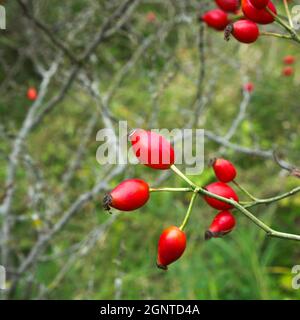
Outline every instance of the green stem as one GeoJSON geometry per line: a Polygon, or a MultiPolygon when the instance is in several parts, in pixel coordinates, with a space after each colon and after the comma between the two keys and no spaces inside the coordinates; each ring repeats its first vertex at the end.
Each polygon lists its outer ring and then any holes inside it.
{"type": "Polygon", "coordinates": [[[267,204],[275,202],[286,198],[294,195],[300,192],[300,187],[296,187],[290,191],[274,197],[262,199],[258,199],[255,201],[251,203],[245,205],[246,208],[250,208],[257,205],[262,204],[267,204]]]}
{"type": "Polygon", "coordinates": [[[269,7],[266,7],[266,11],[272,15],[275,21],[288,31],[291,35],[294,40],[300,43],[300,39],[298,35],[292,27],[291,27],[282,19],[268,8],[269,7]]]}
{"type": "Polygon", "coordinates": [[[191,188],[171,188],[165,187],[167,188],[150,188],[149,192],[193,192],[193,189],[191,188]]]}
{"type": "Polygon", "coordinates": [[[287,0],[283,0],[283,1],[287,15],[289,22],[291,28],[293,29],[294,27],[293,22],[289,8],[287,0]]]}
{"type": "Polygon", "coordinates": [[[197,185],[195,184],[187,177],[174,165],[172,165],[171,168],[174,172],[184,180],[192,187],[193,187],[193,189],[197,188],[197,185]]]}
{"type": "Polygon", "coordinates": [[[234,179],[233,183],[244,193],[251,199],[254,201],[259,201],[259,199],[258,199],[251,194],[236,181],[234,179]]]}
{"type": "Polygon", "coordinates": [[[286,34],[282,34],[271,32],[266,32],[262,31],[264,32],[260,32],[260,35],[265,36],[271,36],[284,39],[293,40],[293,39],[290,35],[286,34]]]}
{"type": "Polygon", "coordinates": [[[185,227],[190,217],[190,216],[196,197],[198,194],[199,189],[197,187],[194,191],[190,201],[190,203],[186,214],[184,220],[179,228],[181,230],[183,230],[185,227]]]}

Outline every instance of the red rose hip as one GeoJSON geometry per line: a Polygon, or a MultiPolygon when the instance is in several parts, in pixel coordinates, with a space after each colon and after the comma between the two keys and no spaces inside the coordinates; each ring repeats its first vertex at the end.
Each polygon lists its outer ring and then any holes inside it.
{"type": "Polygon", "coordinates": [[[289,65],[294,64],[295,62],[295,57],[291,55],[286,55],[288,56],[285,56],[283,60],[284,64],[289,65]]]}
{"type": "Polygon", "coordinates": [[[175,160],[175,156],[173,147],[171,145],[163,136],[151,131],[147,131],[142,129],[136,129],[130,134],[129,138],[132,144],[133,150],[140,163],[145,165],[154,169],[165,170],[170,168],[174,164],[175,160]]]}
{"type": "MultiPolygon", "coordinates": [[[[221,182],[214,182],[205,187],[205,189],[209,192],[222,197],[224,198],[231,199],[237,202],[239,201],[238,197],[234,190],[229,186],[225,183],[221,182]]],[[[227,210],[232,208],[232,205],[230,204],[206,195],[205,194],[204,198],[207,203],[212,207],[218,210],[227,210]]]]}
{"type": "Polygon", "coordinates": [[[249,83],[245,83],[243,87],[244,91],[249,92],[247,93],[252,93],[254,90],[254,84],[251,82],[247,82],[249,83]]]}
{"type": "Polygon", "coordinates": [[[252,21],[248,20],[240,20],[236,22],[227,26],[225,30],[225,38],[228,42],[231,33],[239,42],[248,44],[254,42],[258,39],[259,35],[259,29],[257,25],[257,24],[252,21]]]}
{"type": "Polygon", "coordinates": [[[141,207],[148,201],[149,197],[149,185],[145,181],[138,179],[129,179],[122,182],[109,193],[105,195],[103,202],[104,208],[109,211],[111,207],[123,211],[132,211],[137,209],[141,207]]]}
{"type": "Polygon", "coordinates": [[[239,5],[239,0],[215,0],[215,1],[219,8],[226,12],[236,13],[235,12],[239,9],[240,3],[239,5]]]}
{"type": "Polygon", "coordinates": [[[287,67],[284,67],[282,71],[282,75],[288,77],[292,75],[293,75],[294,71],[293,67],[289,66],[285,66],[287,67]]]}
{"type": "Polygon", "coordinates": [[[32,87],[30,87],[29,89],[28,87],[27,94],[27,98],[32,101],[36,100],[38,95],[36,88],[32,87]]]}
{"type": "Polygon", "coordinates": [[[257,9],[261,9],[265,8],[268,4],[270,0],[250,0],[250,3],[257,9]]]}
{"type": "Polygon", "coordinates": [[[225,183],[229,182],[235,179],[235,178],[237,174],[236,170],[234,166],[230,161],[223,159],[216,159],[213,164],[213,169],[218,180],[225,183]]]}
{"type": "Polygon", "coordinates": [[[223,11],[220,9],[214,9],[205,13],[202,17],[202,21],[203,21],[210,27],[220,31],[224,30],[225,28],[229,23],[228,17],[227,13],[223,11]]]}
{"type": "Polygon", "coordinates": [[[186,236],[184,232],[175,226],[171,226],[163,231],[159,239],[158,246],[157,266],[162,269],[167,270],[167,266],[180,258],[184,252],[186,247],[186,236]]]}
{"type": "MultiPolygon", "coordinates": [[[[253,6],[250,1],[251,0],[242,0],[242,10],[245,16],[250,20],[257,23],[262,24],[266,24],[273,23],[274,21],[274,17],[265,9],[258,9],[253,6]]],[[[268,5],[268,9],[270,9],[276,16],[277,12],[276,8],[272,2],[273,1],[269,1],[268,5]]]]}
{"type": "Polygon", "coordinates": [[[210,226],[210,227],[205,233],[205,240],[208,240],[212,238],[212,237],[216,238],[221,237],[230,232],[231,232],[234,227],[235,227],[236,223],[235,217],[233,216],[231,212],[227,211],[222,211],[216,215],[210,226]]]}

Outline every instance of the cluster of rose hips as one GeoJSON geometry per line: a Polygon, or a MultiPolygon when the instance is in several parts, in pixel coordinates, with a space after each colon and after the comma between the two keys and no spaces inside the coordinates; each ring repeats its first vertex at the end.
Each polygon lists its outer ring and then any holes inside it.
{"type": "Polygon", "coordinates": [[[231,35],[239,41],[243,43],[252,43],[256,41],[260,34],[259,28],[257,24],[269,24],[274,22],[274,18],[277,14],[276,8],[272,1],[268,0],[214,0],[219,8],[208,11],[200,17],[200,20],[206,23],[210,27],[216,30],[223,31],[225,32],[225,39],[228,41],[231,35]],[[231,18],[230,14],[236,15],[231,18]],[[270,11],[274,14],[272,15],[269,11],[270,11]]]}
{"type": "Polygon", "coordinates": [[[295,62],[295,57],[291,55],[288,55],[284,57],[283,62],[285,66],[283,67],[282,71],[282,75],[286,76],[287,77],[292,76],[294,72],[294,68],[292,66],[295,62]]]}
{"type": "MultiPolygon", "coordinates": [[[[153,169],[161,170],[174,169],[175,155],[172,145],[162,136],[152,131],[148,131],[141,129],[135,129],[129,136],[133,151],[139,162],[153,169]]],[[[109,211],[112,207],[122,211],[132,211],[144,206],[149,199],[151,190],[147,182],[140,179],[129,179],[122,182],[110,192],[105,195],[103,201],[104,208],[109,211]]],[[[161,235],[158,243],[157,266],[167,271],[167,266],[181,257],[185,250],[186,246],[186,236],[183,230],[185,226],[186,222],[179,227],[171,226],[164,230],[161,235]]],[[[212,164],[215,175],[218,181],[210,184],[204,188],[211,193],[227,199],[231,199],[237,202],[239,201],[238,197],[234,190],[227,184],[235,179],[237,173],[235,167],[228,161],[224,159],[215,159],[212,164]]],[[[209,228],[205,233],[205,240],[213,238],[221,237],[230,232],[234,227],[236,223],[235,218],[229,210],[232,209],[232,205],[206,195],[205,194],[204,199],[208,205],[219,211],[213,220],[209,228]]],[[[194,195],[198,194],[196,189],[194,195]]]]}

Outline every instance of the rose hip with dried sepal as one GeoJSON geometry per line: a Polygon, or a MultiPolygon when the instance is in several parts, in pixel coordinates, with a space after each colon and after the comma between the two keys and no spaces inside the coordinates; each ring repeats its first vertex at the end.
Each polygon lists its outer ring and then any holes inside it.
{"type": "Polygon", "coordinates": [[[140,179],[129,179],[122,182],[109,193],[105,195],[104,200],[103,198],[103,203],[105,210],[110,210],[110,208],[114,208],[123,211],[132,211],[137,209],[143,206],[148,200],[150,195],[149,190],[149,185],[144,181],[140,179]]]}

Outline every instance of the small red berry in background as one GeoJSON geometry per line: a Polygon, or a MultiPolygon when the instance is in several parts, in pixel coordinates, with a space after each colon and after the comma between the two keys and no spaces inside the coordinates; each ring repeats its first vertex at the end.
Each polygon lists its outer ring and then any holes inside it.
{"type": "Polygon", "coordinates": [[[234,166],[230,161],[223,159],[216,159],[213,163],[212,167],[218,180],[225,183],[230,182],[234,180],[237,174],[236,170],[234,166]]]}
{"type": "Polygon", "coordinates": [[[240,6],[239,0],[215,0],[216,4],[220,7],[219,8],[226,12],[236,13],[240,6]]]}
{"type": "MultiPolygon", "coordinates": [[[[250,0],[242,0],[242,10],[244,14],[248,19],[260,24],[269,24],[274,22],[274,17],[265,9],[261,9],[261,10],[256,8],[251,4],[250,0]]],[[[269,1],[268,6],[268,7],[276,16],[277,12],[276,8],[272,2],[273,1],[269,1]]]]}
{"type": "Polygon", "coordinates": [[[156,20],[156,14],[153,12],[151,11],[147,13],[146,18],[147,22],[150,23],[154,23],[156,20]]]}
{"type": "Polygon", "coordinates": [[[171,226],[163,231],[159,239],[158,246],[157,266],[162,269],[167,270],[167,266],[180,258],[184,252],[186,247],[186,236],[184,232],[175,226],[171,226]]]}
{"type": "Polygon", "coordinates": [[[38,96],[38,92],[37,92],[36,88],[32,87],[29,87],[27,91],[27,98],[32,101],[36,100],[38,96]]]}
{"type": "Polygon", "coordinates": [[[104,208],[109,211],[111,207],[123,211],[132,211],[137,209],[141,207],[148,201],[149,197],[149,185],[144,181],[140,179],[129,179],[122,182],[109,193],[105,195],[103,202],[104,208]]]}
{"type": "Polygon", "coordinates": [[[245,83],[243,87],[244,91],[251,93],[254,91],[254,84],[251,82],[247,82],[249,83],[245,83]]]}
{"type": "Polygon", "coordinates": [[[289,66],[285,66],[287,67],[284,67],[282,71],[282,75],[288,77],[292,75],[293,75],[294,71],[293,67],[289,66]]]}
{"type": "Polygon", "coordinates": [[[234,227],[235,227],[236,223],[235,217],[233,216],[231,212],[227,211],[222,211],[216,215],[210,226],[210,227],[205,233],[205,240],[208,240],[212,238],[212,237],[216,238],[221,237],[230,232],[231,232],[234,227]]]}
{"type": "Polygon", "coordinates": [[[291,55],[288,55],[283,58],[283,63],[287,65],[290,65],[295,63],[295,57],[291,55]]]}
{"type": "Polygon", "coordinates": [[[268,5],[269,1],[270,0],[250,0],[250,2],[254,7],[258,9],[262,9],[266,7],[268,5]]]}
{"type": "Polygon", "coordinates": [[[240,20],[236,22],[227,26],[225,30],[225,40],[229,41],[230,37],[230,33],[231,34],[240,42],[248,44],[251,43],[255,42],[259,36],[259,29],[257,25],[257,24],[252,21],[248,20],[240,20]]]}
{"type": "Polygon", "coordinates": [[[173,165],[175,161],[175,155],[173,147],[171,145],[163,136],[151,131],[147,131],[142,129],[136,129],[130,134],[129,138],[132,144],[134,153],[140,162],[145,165],[154,169],[163,170],[169,169],[173,165]]]}
{"type": "MultiPolygon", "coordinates": [[[[224,198],[231,199],[237,202],[239,201],[238,197],[234,190],[229,186],[225,183],[221,182],[214,182],[205,187],[206,190],[216,195],[220,196],[224,198]]],[[[216,199],[209,196],[204,196],[205,201],[212,207],[218,210],[227,210],[232,208],[232,205],[216,199]]]]}
{"type": "Polygon", "coordinates": [[[214,9],[205,13],[202,17],[202,21],[203,21],[210,27],[220,31],[224,30],[225,28],[229,23],[228,17],[227,13],[223,11],[220,9],[214,9]]]}

